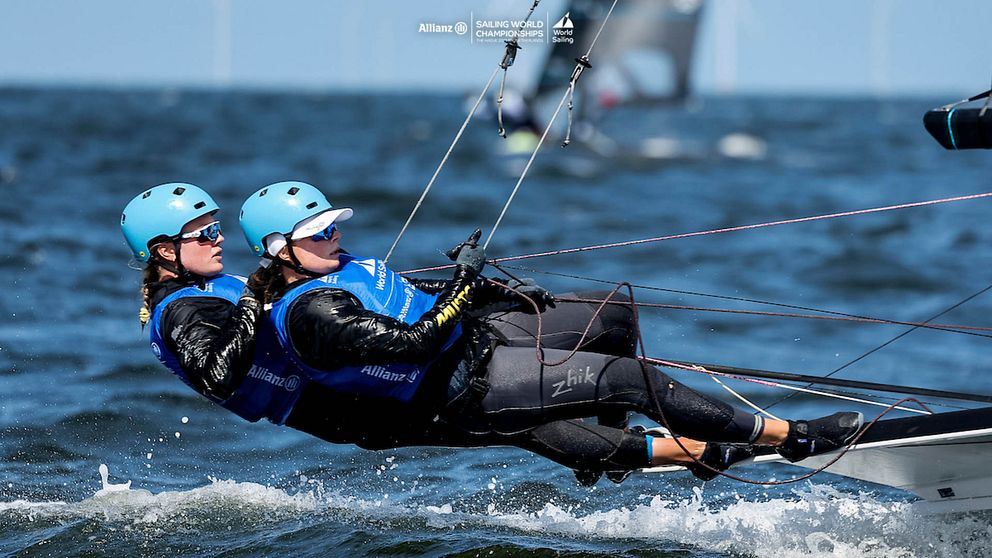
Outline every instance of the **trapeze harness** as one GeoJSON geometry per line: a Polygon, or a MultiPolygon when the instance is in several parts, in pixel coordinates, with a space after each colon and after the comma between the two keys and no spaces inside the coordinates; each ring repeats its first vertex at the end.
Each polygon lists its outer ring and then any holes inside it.
{"type": "MultiPolygon", "coordinates": [[[[438,297],[419,290],[403,277],[388,269],[385,263],[375,258],[362,258],[344,254],[340,259],[343,263],[338,271],[307,282],[290,290],[271,307],[270,319],[280,342],[294,364],[298,367],[313,381],[338,392],[382,397],[406,403],[413,398],[427,371],[436,359],[423,363],[390,363],[371,365],[347,366],[332,370],[320,370],[305,364],[292,348],[287,329],[288,314],[293,302],[304,294],[315,290],[332,288],[346,291],[356,297],[365,309],[411,324],[416,322],[433,307],[438,297]]],[[[458,324],[438,353],[438,357],[448,350],[461,335],[461,325],[458,324]]]]}
{"type": "MultiPolygon", "coordinates": [[[[306,380],[285,356],[276,336],[267,320],[261,320],[256,335],[256,348],[251,367],[239,386],[229,398],[216,403],[252,423],[264,418],[276,424],[283,424],[300,395],[306,380]]],[[[178,359],[168,348],[162,336],[161,323],[165,308],[172,302],[185,297],[216,297],[237,304],[245,285],[245,279],[230,275],[221,275],[206,282],[203,287],[189,286],[176,291],[163,299],[156,307],[150,321],[150,345],[156,357],[185,383],[195,389],[194,385],[181,367],[178,359]]]]}

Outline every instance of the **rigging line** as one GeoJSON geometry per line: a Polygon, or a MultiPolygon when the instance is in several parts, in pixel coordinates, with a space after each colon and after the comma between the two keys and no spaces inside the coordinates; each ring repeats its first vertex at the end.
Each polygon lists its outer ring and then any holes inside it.
{"type": "MultiPolygon", "coordinates": [[[[978,333],[990,329],[977,326],[966,326],[900,321],[804,306],[742,297],[666,288],[648,285],[632,284],[634,288],[646,290],[743,302],[821,313],[857,321],[873,322],[898,325],[912,325],[924,328],[981,337],[992,337],[988,334],[978,333]]],[[[617,282],[598,278],[503,264],[500,269],[511,269],[528,272],[613,285],[617,282]]],[[[755,311],[722,310],[728,312],[761,314],[755,311]]],[[[808,316],[815,319],[831,319],[825,316],[808,316]]],[[[637,305],[652,306],[643,302],[637,305]]]]}
{"type": "Polygon", "coordinates": [[[419,210],[440,173],[485,96],[499,72],[500,68],[498,66],[493,72],[483,90],[480,94],[471,110],[469,112],[448,149],[422,193],[397,236],[383,259],[383,263],[387,263],[396,247],[410,225],[414,217],[419,210]]]}
{"type": "Polygon", "coordinates": [[[736,376],[748,377],[826,385],[891,393],[896,393],[902,395],[920,395],[948,399],[986,403],[992,403],[992,395],[957,392],[915,387],[818,376],[744,368],[716,364],[698,363],[674,360],[666,360],[650,357],[646,362],[673,368],[697,371],[701,369],[708,371],[736,376]]]}
{"type": "Polygon", "coordinates": [[[498,258],[493,261],[500,262],[513,261],[581,252],[601,249],[630,246],[648,243],[747,230],[790,224],[794,224],[828,219],[883,212],[938,204],[992,197],[992,191],[978,194],[907,203],[880,207],[840,212],[807,217],[789,219],[701,231],[669,235],[657,237],[559,250],[498,258]]]}
{"type": "MultiPolygon", "coordinates": [[[[900,325],[921,327],[961,334],[968,334],[974,331],[992,331],[992,327],[974,326],[951,324],[900,321],[875,318],[864,318],[790,313],[743,310],[724,308],[700,307],[659,303],[636,302],[640,307],[683,310],[734,314],[808,319],[889,325],[900,325]]],[[[594,303],[599,301],[594,299],[575,297],[556,297],[556,301],[563,302],[575,302],[594,303]]],[[[616,305],[627,304],[620,301],[611,301],[610,303],[616,305]]],[[[976,334],[982,337],[992,338],[991,334],[976,334]]]]}
{"type": "Polygon", "coordinates": [[[507,71],[509,67],[513,65],[518,50],[522,49],[518,42],[519,34],[522,29],[531,16],[538,5],[540,0],[534,0],[532,7],[514,37],[509,40],[504,41],[507,46],[500,67],[503,71],[497,99],[497,112],[498,134],[501,138],[506,138],[506,134],[503,122],[503,111],[502,107],[503,103],[505,85],[507,80],[507,71]]]}
{"type": "Polygon", "coordinates": [[[942,106],[941,109],[946,110],[953,108],[959,105],[978,100],[992,96],[992,89],[983,92],[972,96],[968,98],[942,106]]]}
{"type": "MultiPolygon", "coordinates": [[[[923,201],[858,210],[768,222],[662,236],[650,238],[588,246],[497,258],[491,261],[499,263],[582,252],[602,249],[623,247],[656,242],[753,229],[859,215],[954,202],[971,200],[992,197],[992,192],[923,201]]],[[[403,273],[413,273],[443,270],[453,268],[453,264],[408,270],[403,273]]]]}
{"type": "MultiPolygon", "coordinates": [[[[838,389],[834,389],[828,391],[824,390],[824,393],[831,394],[846,395],[866,398],[881,402],[887,401],[888,402],[898,401],[899,397],[887,396],[878,394],[857,392],[838,389]]],[[[922,401],[926,406],[933,406],[957,410],[966,410],[971,408],[944,402],[922,401]]],[[[744,377],[735,377],[731,375],[730,377],[742,381],[746,381],[744,377]]],[[[762,409],[762,412],[769,413],[766,409],[762,409]]],[[[776,384],[772,387],[783,387],[776,384]]]]}
{"type": "Polygon", "coordinates": [[[755,410],[758,413],[763,414],[774,420],[783,420],[778,417],[766,411],[745,397],[735,390],[729,387],[713,374],[710,378],[728,392],[748,406],[755,410]]]}
{"type": "MultiPolygon", "coordinates": [[[[791,389],[792,386],[787,386],[774,382],[757,378],[765,378],[782,379],[788,381],[803,381],[806,376],[800,375],[756,370],[709,364],[702,364],[678,361],[670,361],[687,367],[678,366],[678,369],[704,373],[714,376],[720,376],[765,386],[791,389]]],[[[870,398],[880,401],[896,401],[900,398],[873,393],[854,392],[841,390],[833,390],[825,393],[830,393],[870,398]]],[[[845,386],[866,390],[880,389],[872,386],[885,386],[885,384],[875,384],[864,382],[851,381],[854,385],[842,380],[822,382],[826,385],[845,386]],[[865,386],[859,384],[868,384],[865,386]]],[[[930,396],[940,397],[948,392],[932,393],[932,390],[899,386],[892,387],[920,393],[930,396]]],[[[943,402],[925,401],[925,405],[960,410],[965,410],[970,408],[943,402]]],[[[660,359],[652,359],[645,362],[662,366],[660,359]]],[[[904,391],[885,389],[901,395],[906,395],[904,391]]],[[[766,407],[758,411],[767,415],[771,416],[766,407]]]]}
{"type": "Polygon", "coordinates": [[[575,85],[585,68],[590,67],[588,59],[599,37],[609,20],[618,0],[613,0],[611,7],[605,16],[584,56],[576,60],[576,65],[570,78],[569,85],[562,97],[556,109],[552,115],[520,176],[509,197],[505,203],[482,248],[488,249],[489,245],[528,173],[537,155],[570,93],[574,89],[575,85]]]}
{"type": "MultiPolygon", "coordinates": [[[[892,343],[921,327],[918,325],[914,325],[907,330],[897,335],[888,341],[841,366],[826,375],[828,377],[850,366],[892,343]]],[[[970,295],[953,305],[925,320],[923,323],[928,324],[932,321],[957,308],[986,292],[992,289],[992,283],[982,289],[970,295]]]]}
{"type": "Polygon", "coordinates": [[[491,87],[501,69],[505,72],[509,64],[504,66],[507,57],[515,58],[516,48],[516,40],[533,13],[540,0],[535,0],[527,16],[521,23],[512,40],[507,42],[506,51],[501,61],[494,70],[465,119],[449,147],[400,231],[383,259],[383,263],[387,263],[399,242],[409,227],[414,217],[419,210],[436,180],[466,129],[491,87]],[[509,54],[513,48],[513,57],[509,54]]]}
{"type": "MultiPolygon", "coordinates": [[[[732,379],[763,384],[773,387],[824,397],[849,401],[873,406],[890,407],[890,404],[872,401],[851,396],[842,392],[835,392],[820,390],[813,390],[772,382],[767,382],[721,374],[714,374],[709,377],[734,396],[758,412],[777,420],[783,420],[758,406],[719,380],[716,376],[721,376],[732,379]]],[[[893,409],[925,415],[930,415],[934,413],[896,405],[893,409]]]]}
{"type": "MultiPolygon", "coordinates": [[[[920,328],[917,326],[913,326],[878,346],[868,351],[854,359],[828,373],[824,377],[828,378],[850,366],[900,339],[920,328]]],[[[962,300],[947,308],[924,321],[925,324],[955,309],[986,292],[992,289],[992,283],[982,289],[968,296],[962,300]]],[[[791,394],[778,400],[770,404],[767,408],[770,408],[790,398],[791,394]]]]}
{"type": "MultiPolygon", "coordinates": [[[[814,390],[804,387],[792,386],[766,380],[759,380],[710,370],[701,365],[687,366],[681,366],[676,363],[652,358],[641,358],[647,363],[686,370],[713,376],[719,376],[793,391],[794,393],[804,393],[855,402],[863,404],[883,407],[922,414],[933,414],[932,412],[922,411],[899,406],[899,401],[895,404],[882,403],[821,390],[814,390]]],[[[768,413],[766,409],[759,409],[759,412],[768,413]]]]}

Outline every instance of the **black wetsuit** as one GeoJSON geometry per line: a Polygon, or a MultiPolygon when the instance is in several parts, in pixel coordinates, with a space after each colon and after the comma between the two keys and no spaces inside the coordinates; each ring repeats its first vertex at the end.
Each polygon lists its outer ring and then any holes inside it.
{"type": "MultiPolygon", "coordinates": [[[[628,411],[639,412],[660,423],[666,422],[680,435],[708,441],[743,442],[753,441],[760,432],[754,431],[759,425],[751,414],[687,388],[660,371],[635,359],[637,339],[631,308],[609,303],[595,316],[598,303],[562,302],[558,307],[541,314],[541,358],[548,363],[562,362],[582,339],[583,329],[593,320],[589,333],[577,352],[561,364],[548,367],[537,361],[537,316],[515,313],[486,317],[502,338],[484,372],[491,388],[480,403],[481,416],[471,417],[480,421],[469,429],[507,433],[519,432],[552,419],[599,415],[601,424],[621,425],[628,411]],[[661,410],[652,402],[647,383],[652,380],[661,410]]],[[[565,294],[561,298],[602,299],[609,293],[593,292],[579,295],[565,294]]],[[[614,300],[627,300],[614,294],[614,300]]]]}
{"type": "MultiPolygon", "coordinates": [[[[182,297],[171,303],[162,313],[161,331],[168,348],[177,359],[198,392],[212,399],[221,401],[229,398],[241,384],[251,365],[254,351],[256,327],[262,313],[262,304],[251,298],[243,297],[236,306],[219,297],[182,297]]],[[[193,280],[172,279],[150,284],[149,303],[151,310],[173,292],[194,284],[193,280]]]]}
{"type": "MultiPolygon", "coordinates": [[[[462,447],[509,445],[524,448],[572,468],[595,469],[633,469],[649,465],[644,435],[623,431],[628,411],[635,410],[652,416],[639,363],[632,358],[635,339],[629,309],[609,304],[593,325],[580,353],[561,367],[540,367],[535,358],[536,317],[518,312],[487,314],[479,318],[466,318],[466,335],[450,356],[437,362],[423,396],[410,405],[334,392],[316,384],[308,384],[285,424],[332,442],[353,444],[372,449],[419,445],[438,445],[462,447]],[[489,389],[485,396],[466,405],[448,405],[451,377],[488,377],[489,389]],[[572,386],[554,387],[578,367],[595,372],[572,386]],[[599,415],[599,424],[565,419],[599,415]],[[555,390],[570,389],[556,396],[555,390]]],[[[262,310],[257,302],[245,297],[236,306],[214,297],[187,297],[175,301],[162,313],[163,336],[199,392],[218,401],[228,398],[239,385],[251,363],[255,326],[262,310]]],[[[741,427],[733,429],[735,413],[731,407],[677,386],[663,394],[666,416],[679,433],[702,438],[742,441],[741,427]]],[[[574,347],[596,307],[592,304],[563,302],[541,315],[546,360],[557,358],[557,351],[574,347]]],[[[296,317],[304,322],[327,318],[326,312],[348,316],[355,302],[334,289],[323,289],[296,317]]],[[[150,299],[152,307],[174,291],[191,284],[187,281],[169,280],[151,285],[150,299]]],[[[476,312],[505,293],[501,288],[489,286],[477,289],[476,312]]],[[[446,281],[417,281],[418,287],[436,293],[452,285],[446,281]]],[[[657,371],[659,386],[668,386],[667,379],[657,371]]]]}
{"type": "MultiPolygon", "coordinates": [[[[543,366],[536,360],[533,331],[536,319],[520,313],[485,314],[486,306],[508,296],[505,289],[490,286],[475,288],[471,306],[462,314],[463,339],[432,367],[413,405],[355,396],[351,402],[352,421],[324,421],[323,427],[313,427],[320,419],[323,396],[302,397],[287,423],[334,442],[351,442],[370,448],[406,445],[518,445],[576,469],[640,468],[648,464],[645,436],[622,431],[628,411],[642,412],[660,423],[662,416],[651,399],[645,379],[650,373],[664,417],[677,433],[706,440],[748,442],[757,436],[754,416],[684,387],[658,371],[632,358],[634,339],[630,317],[614,305],[593,329],[587,347],[601,352],[580,351],[562,366],[543,366]],[[599,415],[601,425],[566,420],[599,415]]],[[[413,327],[365,309],[351,293],[331,287],[309,291],[290,304],[287,334],[299,357],[311,367],[323,370],[367,364],[387,353],[403,350],[410,359],[424,361],[437,356],[425,349],[437,340],[416,338],[421,347],[398,347],[397,338],[413,327]]],[[[559,360],[575,343],[591,317],[594,306],[586,303],[564,303],[542,314],[545,360],[559,360]]],[[[450,282],[417,282],[418,287],[430,293],[450,288],[450,282]]]]}

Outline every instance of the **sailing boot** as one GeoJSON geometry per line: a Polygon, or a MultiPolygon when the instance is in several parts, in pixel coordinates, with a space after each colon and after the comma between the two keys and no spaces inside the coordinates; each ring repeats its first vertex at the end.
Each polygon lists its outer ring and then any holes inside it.
{"type": "MultiPolygon", "coordinates": [[[[625,410],[617,412],[604,414],[597,417],[597,423],[603,426],[607,426],[620,429],[627,429],[629,416],[625,410]]],[[[604,472],[597,470],[574,470],[575,477],[580,486],[587,487],[594,486],[604,472]]],[[[606,472],[606,476],[613,482],[619,484],[629,476],[632,471],[610,471],[606,472]]],[[[635,426],[631,431],[644,431],[643,427],[635,426]]]]}
{"type": "MultiPolygon", "coordinates": [[[[633,433],[638,433],[646,435],[650,435],[656,438],[667,438],[671,437],[667,430],[659,427],[647,428],[640,425],[636,425],[628,429],[633,433]]],[[[612,483],[619,484],[626,480],[636,469],[627,469],[625,470],[609,470],[605,472],[605,475],[612,483]]]]}
{"type": "Polygon", "coordinates": [[[724,471],[736,463],[754,456],[755,452],[753,446],[747,445],[720,444],[711,442],[706,444],[705,449],[698,460],[711,468],[706,468],[694,462],[685,466],[695,477],[708,482],[718,476],[718,471],[724,471]]]}
{"type": "Polygon", "coordinates": [[[577,483],[583,487],[591,487],[595,485],[602,476],[602,471],[594,470],[577,469],[573,470],[577,483]]]}
{"type": "Polygon", "coordinates": [[[620,484],[628,478],[635,470],[633,469],[629,469],[625,470],[616,470],[606,471],[605,475],[609,480],[615,484],[620,484]]]}
{"type": "Polygon", "coordinates": [[[789,421],[789,430],[786,440],[782,445],[775,448],[778,454],[791,462],[800,461],[808,457],[828,452],[842,447],[848,444],[860,430],[863,424],[863,415],[859,412],[839,412],[828,416],[806,421],[789,421]]]}

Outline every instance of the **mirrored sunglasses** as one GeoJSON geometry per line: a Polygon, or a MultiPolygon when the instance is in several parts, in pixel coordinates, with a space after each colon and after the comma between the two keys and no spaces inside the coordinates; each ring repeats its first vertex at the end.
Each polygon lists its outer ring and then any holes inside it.
{"type": "Polygon", "coordinates": [[[311,240],[315,241],[330,240],[333,236],[338,227],[332,222],[329,226],[322,230],[311,236],[311,240]]]}
{"type": "Polygon", "coordinates": [[[215,242],[221,234],[221,227],[219,221],[215,221],[198,230],[178,235],[178,238],[182,240],[194,239],[200,242],[215,242]]]}

